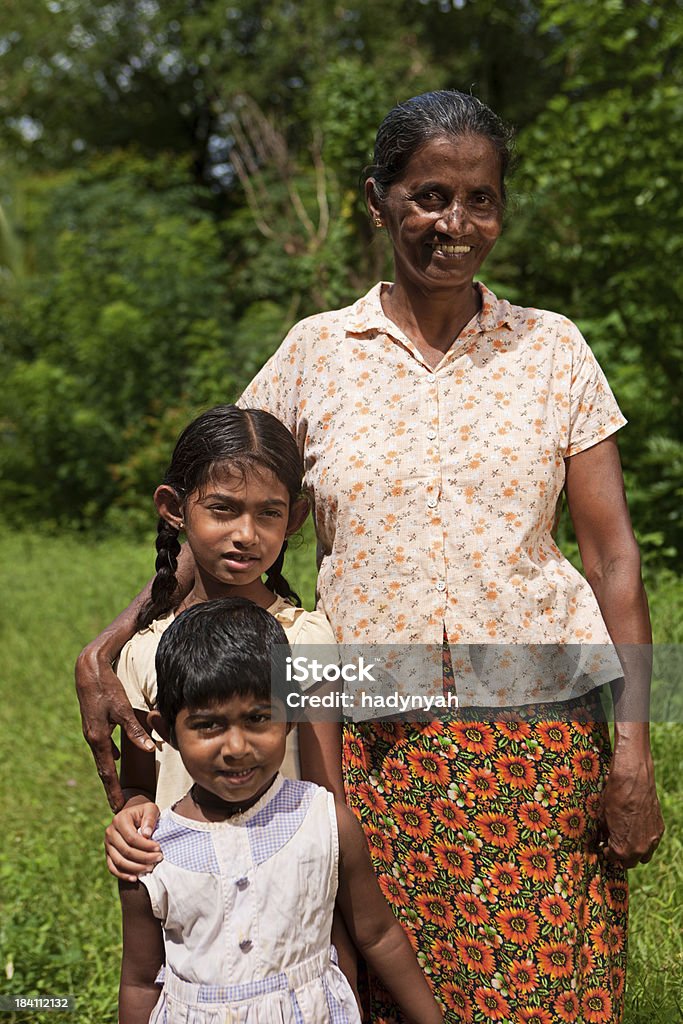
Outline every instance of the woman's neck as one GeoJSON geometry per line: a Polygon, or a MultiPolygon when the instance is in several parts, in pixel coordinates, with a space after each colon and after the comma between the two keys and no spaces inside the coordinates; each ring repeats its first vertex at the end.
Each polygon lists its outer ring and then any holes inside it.
{"type": "Polygon", "coordinates": [[[458,337],[464,328],[481,308],[481,298],[478,289],[472,284],[463,289],[425,293],[414,287],[397,282],[382,292],[381,301],[384,312],[416,346],[431,367],[436,366],[458,337]]]}

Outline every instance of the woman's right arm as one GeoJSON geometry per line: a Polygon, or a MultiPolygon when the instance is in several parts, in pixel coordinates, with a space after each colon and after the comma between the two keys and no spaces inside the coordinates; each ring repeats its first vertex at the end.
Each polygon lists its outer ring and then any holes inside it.
{"type": "Polygon", "coordinates": [[[142,749],[153,751],[154,746],[149,736],[136,717],[120,681],[112,669],[112,664],[125,644],[135,634],[137,614],[149,592],[149,586],[94,640],[80,654],[76,663],[75,676],[84,736],[90,747],[110,805],[115,812],[123,806],[124,798],[115,767],[118,752],[112,740],[112,733],[116,725],[120,725],[132,742],[142,749]]]}
{"type": "MultiPolygon", "coordinates": [[[[75,674],[84,735],[91,748],[109,803],[114,811],[120,810],[125,801],[115,767],[115,759],[118,754],[112,740],[112,732],[118,724],[133,743],[144,750],[154,750],[154,744],[136,717],[121,683],[111,667],[124,645],[134,634],[137,628],[137,616],[150,594],[150,583],[126,609],[94,640],[83,649],[77,660],[75,674]]],[[[194,561],[189,546],[184,544],[178,559],[177,576],[181,598],[189,592],[194,575],[194,561]]]]}

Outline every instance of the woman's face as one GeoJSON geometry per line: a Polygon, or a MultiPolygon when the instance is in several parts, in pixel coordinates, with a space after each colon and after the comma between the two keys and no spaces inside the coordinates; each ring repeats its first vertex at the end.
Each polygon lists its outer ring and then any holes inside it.
{"type": "Polygon", "coordinates": [[[502,188],[500,157],[490,140],[478,135],[465,135],[457,138],[443,137],[428,142],[411,157],[400,179],[391,186],[385,200],[378,203],[374,197],[372,183],[368,181],[367,196],[371,215],[381,217],[393,243],[396,284],[418,288],[424,292],[469,286],[500,234],[504,204],[502,188]]]}

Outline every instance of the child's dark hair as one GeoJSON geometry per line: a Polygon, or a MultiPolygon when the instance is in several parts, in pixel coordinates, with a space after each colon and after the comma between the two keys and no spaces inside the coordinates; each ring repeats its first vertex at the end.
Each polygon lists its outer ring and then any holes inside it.
{"type": "Polygon", "coordinates": [[[220,700],[240,696],[251,696],[268,703],[277,699],[287,708],[287,695],[298,690],[297,682],[286,682],[285,660],[291,653],[286,634],[278,621],[270,613],[244,598],[237,597],[214,600],[195,605],[180,614],[163,633],[156,653],[157,707],[168,724],[173,738],[176,718],[181,709],[209,706],[220,700]]]}
{"type": "MultiPolygon", "coordinates": [[[[303,466],[296,442],[285,426],[267,411],[241,408],[234,405],[221,405],[208,410],[188,425],[179,437],[162,483],[175,491],[181,503],[192,493],[202,489],[209,481],[217,465],[226,464],[239,475],[255,469],[266,469],[272,472],[288,490],[291,506],[302,494],[303,466]]],[[[138,615],[137,628],[142,629],[177,606],[179,600],[176,573],[179,550],[178,530],[160,517],[157,529],[156,576],[152,583],[151,598],[138,615]]],[[[301,604],[300,600],[281,573],[287,545],[285,541],[278,557],[266,573],[266,584],[273,593],[301,604]]]]}

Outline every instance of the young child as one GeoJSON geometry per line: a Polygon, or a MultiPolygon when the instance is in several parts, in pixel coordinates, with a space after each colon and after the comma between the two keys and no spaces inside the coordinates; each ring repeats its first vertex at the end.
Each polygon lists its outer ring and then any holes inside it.
{"type": "MultiPolygon", "coordinates": [[[[156,570],[149,601],[139,614],[139,631],[122,650],[116,669],[139,721],[147,728],[147,713],[156,706],[155,653],[162,636],[181,610],[210,599],[239,595],[266,609],[281,623],[291,644],[334,645],[334,635],[323,613],[305,611],[281,573],[288,537],[301,526],[308,512],[308,501],[302,494],[303,469],[297,445],[288,430],[270,413],[227,405],[213,408],[193,421],[178,438],[168,471],[153,497],[159,514],[156,570]],[[181,602],[176,573],[180,531],[184,532],[196,563],[192,591],[181,602]]],[[[168,807],[186,792],[191,782],[176,750],[156,735],[156,751],[144,752],[122,735],[121,783],[129,802],[108,828],[105,841],[109,868],[115,875],[133,880],[139,871],[150,866],[160,857],[157,844],[148,840],[160,808],[168,807]]],[[[301,726],[301,743],[328,750],[341,742],[330,735],[339,725],[321,723],[301,726]],[[316,740],[327,729],[327,743],[316,740]]],[[[285,773],[297,776],[297,754],[291,737],[285,773]]],[[[337,767],[334,779],[319,778],[336,791],[342,792],[341,769],[337,767]]]]}
{"type": "Polygon", "coordinates": [[[413,1024],[439,1024],[443,1019],[405,934],[379,891],[361,828],[350,809],[326,790],[311,783],[286,779],[280,774],[288,728],[283,710],[292,684],[270,666],[273,644],[287,652],[286,634],[273,616],[250,602],[235,597],[201,604],[181,614],[165,632],[157,649],[157,709],[149,715],[156,731],[177,749],[193,782],[189,791],[173,808],[163,811],[156,834],[165,859],[137,884],[120,882],[124,942],[119,1005],[119,1024],[216,1024],[227,1021],[243,1024],[361,1024],[356,1002],[329,944],[335,899],[356,944],[413,1024]],[[155,982],[163,962],[163,990],[155,982]]]}

